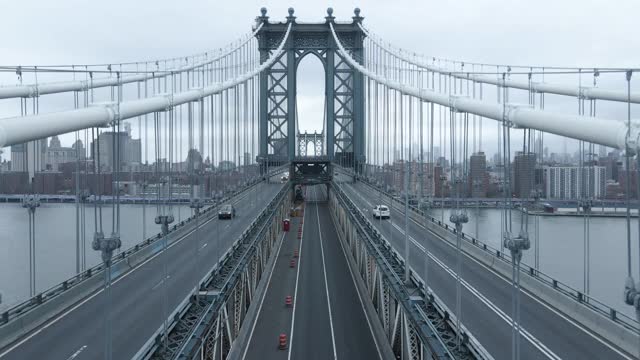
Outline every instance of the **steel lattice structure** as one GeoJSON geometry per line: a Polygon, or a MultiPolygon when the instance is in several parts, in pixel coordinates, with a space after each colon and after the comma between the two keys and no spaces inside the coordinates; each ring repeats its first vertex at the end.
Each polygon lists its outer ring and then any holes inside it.
{"type": "MultiPolygon", "coordinates": [[[[298,65],[304,57],[310,54],[319,58],[325,68],[326,110],[328,116],[326,126],[326,154],[331,161],[337,161],[352,166],[359,166],[364,163],[364,77],[341,55],[331,33],[330,24],[334,23],[333,11],[329,11],[324,23],[298,23],[291,8],[286,23],[274,23],[269,21],[266,11],[257,19],[260,29],[257,34],[262,62],[270,58],[272,51],[276,48],[288,25],[291,25],[291,31],[283,53],[275,59],[274,64],[263,71],[260,76],[261,95],[260,100],[260,157],[272,164],[290,161],[296,156],[296,72],[298,65]]],[[[350,23],[336,23],[335,27],[350,55],[360,59],[363,55],[363,42],[365,35],[358,24],[364,19],[357,14],[350,23]]]]}
{"type": "Polygon", "coordinates": [[[310,134],[306,132],[304,133],[300,133],[297,135],[298,141],[298,152],[299,156],[322,156],[324,152],[324,133],[316,133],[310,134]],[[313,153],[308,153],[307,146],[312,143],[313,149],[313,153]]]}

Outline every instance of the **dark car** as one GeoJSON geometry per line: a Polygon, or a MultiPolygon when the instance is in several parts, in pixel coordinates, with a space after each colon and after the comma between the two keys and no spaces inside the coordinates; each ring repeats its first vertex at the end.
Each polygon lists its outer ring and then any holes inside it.
{"type": "Polygon", "coordinates": [[[231,219],[235,217],[236,215],[236,211],[232,204],[226,204],[221,207],[218,213],[218,218],[221,219],[231,219]]]}

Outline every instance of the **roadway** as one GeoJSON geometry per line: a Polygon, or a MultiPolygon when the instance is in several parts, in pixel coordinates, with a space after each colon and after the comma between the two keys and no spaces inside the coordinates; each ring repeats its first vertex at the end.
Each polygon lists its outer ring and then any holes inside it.
{"type": "Polygon", "coordinates": [[[112,304],[107,307],[103,289],[98,291],[51,320],[19,341],[0,350],[0,358],[4,360],[23,359],[99,359],[104,357],[105,338],[104,308],[110,309],[112,315],[113,359],[130,359],[163,323],[166,318],[195,287],[198,280],[202,279],[220,257],[273,198],[283,185],[261,183],[236,200],[237,217],[231,220],[218,220],[217,215],[202,225],[197,233],[193,230],[171,244],[168,249],[155,255],[125,274],[116,279],[112,287],[112,304]],[[167,296],[167,306],[163,305],[165,292],[167,296]],[[165,260],[168,276],[164,279],[165,260]]]}
{"type": "Polygon", "coordinates": [[[304,215],[302,240],[297,239],[298,219],[294,220],[292,231],[283,243],[268,286],[260,305],[259,312],[243,353],[244,359],[381,359],[365,313],[352,278],[329,211],[326,194],[320,185],[306,188],[307,200],[304,215]],[[278,335],[286,333],[288,342],[285,350],[278,349],[278,335]],[[290,261],[296,248],[301,252],[295,269],[290,268],[290,261]],[[284,302],[286,295],[293,295],[293,307],[284,306],[284,302]]]}
{"type": "MultiPolygon", "coordinates": [[[[524,290],[521,294],[521,359],[633,359],[633,357],[620,351],[600,337],[547,305],[528,292],[524,290]]],[[[463,281],[461,313],[461,321],[490,353],[497,359],[511,359],[511,338],[512,291],[510,280],[506,279],[467,256],[463,255],[461,277],[463,281]]],[[[448,306],[452,313],[456,314],[456,274],[457,264],[456,249],[446,241],[436,236],[421,225],[409,220],[410,254],[410,266],[423,279],[428,276],[428,284],[432,291],[448,306]],[[428,263],[423,251],[425,244],[430,253],[428,263]]],[[[400,255],[404,257],[404,216],[403,209],[392,208],[392,217],[388,220],[372,220],[373,224],[387,239],[400,255]]],[[[341,183],[342,187],[354,203],[366,214],[371,214],[371,210],[376,203],[390,204],[388,200],[383,200],[379,193],[362,183],[351,184],[341,183]]]]}

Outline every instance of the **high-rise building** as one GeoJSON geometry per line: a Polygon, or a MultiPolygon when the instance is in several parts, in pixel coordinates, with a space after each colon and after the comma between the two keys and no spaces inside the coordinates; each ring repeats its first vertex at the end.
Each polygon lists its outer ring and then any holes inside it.
{"type": "Polygon", "coordinates": [[[19,171],[17,172],[27,171],[27,163],[31,164],[35,163],[35,171],[40,171],[46,169],[45,156],[48,146],[47,147],[48,141],[46,137],[33,143],[27,143],[11,146],[11,171],[19,171]],[[34,145],[37,153],[36,158],[29,154],[29,159],[26,159],[27,149],[31,149],[34,145]]]}
{"type": "Polygon", "coordinates": [[[438,146],[434,146],[433,149],[433,159],[438,159],[441,155],[440,147],[438,146]]]}
{"type": "Polygon", "coordinates": [[[474,154],[470,156],[470,162],[469,185],[469,193],[471,197],[486,197],[488,188],[488,175],[486,169],[486,156],[483,152],[479,152],[474,154]]]}
{"type": "Polygon", "coordinates": [[[116,163],[115,158],[119,156],[119,170],[124,166],[128,167],[133,164],[137,164],[141,163],[141,139],[131,139],[130,135],[126,132],[118,132],[106,131],[101,133],[96,141],[92,143],[91,150],[92,158],[99,160],[101,168],[105,171],[114,171],[116,163]],[[120,150],[119,154],[115,153],[114,146],[118,141],[120,150]]]}
{"type": "Polygon", "coordinates": [[[76,161],[77,158],[81,159],[85,159],[85,151],[84,146],[81,140],[77,140],[72,147],[62,147],[59,139],[57,136],[53,136],[50,141],[49,146],[45,154],[45,162],[47,170],[59,171],[60,164],[76,161]]]}
{"type": "Polygon", "coordinates": [[[392,167],[394,176],[393,178],[394,180],[393,185],[392,185],[395,190],[400,192],[404,191],[405,168],[405,162],[402,160],[395,160],[392,167]]]}
{"type": "Polygon", "coordinates": [[[606,168],[603,166],[588,166],[584,167],[572,166],[561,167],[557,166],[551,167],[544,167],[545,187],[545,197],[551,199],[571,199],[594,198],[603,198],[606,194],[606,168]]]}
{"type": "Polygon", "coordinates": [[[606,157],[607,153],[607,148],[605,147],[607,146],[599,145],[598,149],[598,153],[599,157],[606,157]]]}
{"type": "Polygon", "coordinates": [[[514,195],[519,198],[527,198],[531,195],[531,191],[535,188],[535,177],[536,153],[527,153],[517,152],[513,161],[512,178],[513,179],[511,189],[514,195]]]}
{"type": "Polygon", "coordinates": [[[187,172],[191,173],[195,171],[201,171],[202,169],[202,164],[203,162],[201,153],[196,149],[190,149],[188,152],[186,163],[187,163],[186,170],[187,172]]]}
{"type": "Polygon", "coordinates": [[[130,137],[128,146],[127,151],[129,155],[127,159],[129,163],[137,164],[141,164],[142,163],[141,144],[141,139],[131,139],[130,137]]]}
{"type": "Polygon", "coordinates": [[[629,188],[629,194],[630,198],[638,198],[638,192],[637,187],[638,175],[637,177],[638,172],[634,170],[629,171],[621,169],[618,174],[618,182],[620,186],[620,193],[624,196],[627,190],[627,181],[629,188]]]}
{"type": "MultiPolygon", "coordinates": [[[[117,161],[115,160],[119,155],[120,159],[120,166],[124,157],[128,135],[124,132],[118,132],[106,131],[99,134],[97,140],[92,143],[92,157],[98,161],[98,165],[103,171],[107,172],[115,170],[117,161]],[[119,141],[120,154],[118,155],[115,151],[115,142],[119,141]]],[[[119,165],[117,169],[121,169],[119,165]]]]}
{"type": "Polygon", "coordinates": [[[449,161],[444,157],[438,157],[436,161],[436,165],[441,167],[445,168],[449,167],[449,161]]]}
{"type": "Polygon", "coordinates": [[[26,157],[25,159],[26,151],[26,144],[19,144],[11,146],[11,170],[18,172],[26,171],[26,157]]]}
{"type": "Polygon", "coordinates": [[[49,147],[52,148],[61,148],[61,143],[57,135],[54,135],[51,139],[49,143],[49,147]]]}
{"type": "Polygon", "coordinates": [[[226,171],[234,169],[236,166],[235,162],[231,161],[224,160],[219,162],[219,167],[218,165],[219,170],[224,171],[226,171]]]}
{"type": "Polygon", "coordinates": [[[445,197],[449,196],[449,188],[447,182],[447,178],[444,171],[443,167],[439,165],[434,167],[434,187],[435,197],[445,197]]]}

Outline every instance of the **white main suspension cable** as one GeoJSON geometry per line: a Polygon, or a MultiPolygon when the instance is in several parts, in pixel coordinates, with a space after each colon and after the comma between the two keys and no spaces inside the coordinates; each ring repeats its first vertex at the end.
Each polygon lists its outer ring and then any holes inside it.
{"type": "Polygon", "coordinates": [[[111,77],[105,78],[95,79],[91,82],[81,80],[22,85],[6,87],[0,87],[0,99],[6,99],[24,97],[32,97],[37,94],[42,95],[75,91],[84,91],[90,88],[99,88],[144,81],[151,79],[164,78],[173,74],[177,74],[204,67],[218,61],[231,55],[253,39],[254,36],[260,31],[262,24],[253,32],[253,36],[247,38],[236,47],[212,59],[201,62],[172,69],[160,70],[137,75],[125,76],[121,77],[119,83],[116,78],[111,77]]]}
{"type": "Polygon", "coordinates": [[[332,33],[338,47],[339,54],[353,67],[364,75],[405,94],[454,109],[461,112],[466,112],[499,121],[503,121],[521,128],[529,128],[621,149],[626,148],[628,132],[630,129],[629,140],[636,143],[640,138],[640,122],[636,121],[632,123],[631,129],[622,121],[617,120],[564,114],[537,110],[529,107],[510,104],[500,105],[472,99],[462,96],[441,94],[429,89],[420,89],[387,78],[371,71],[354,60],[345,49],[339,40],[332,24],[330,24],[332,33]]]}
{"type": "MultiPolygon", "coordinates": [[[[498,86],[505,86],[511,88],[540,93],[547,93],[575,97],[581,97],[587,99],[596,99],[623,102],[629,101],[629,95],[624,91],[618,91],[603,89],[595,87],[583,86],[576,87],[571,85],[555,84],[540,82],[535,82],[511,80],[501,81],[501,79],[486,75],[476,75],[469,73],[457,72],[453,72],[449,69],[433,65],[426,62],[415,54],[413,55],[392,49],[384,44],[374,36],[372,37],[369,31],[359,23],[360,28],[370,37],[373,43],[395,57],[416,66],[436,73],[449,74],[453,77],[460,79],[471,80],[476,82],[498,86]]],[[[631,103],[640,103],[640,93],[631,93],[631,103]]]]}
{"type": "Polygon", "coordinates": [[[124,102],[117,104],[99,104],[88,108],[29,116],[0,119],[0,148],[42,138],[87,128],[104,126],[114,121],[119,121],[158,111],[163,111],[172,107],[201,99],[205,97],[225,91],[249,80],[271,66],[281,55],[291,29],[290,23],[282,41],[270,59],[251,71],[240,75],[235,78],[198,89],[187,90],[183,92],[124,102]]]}

